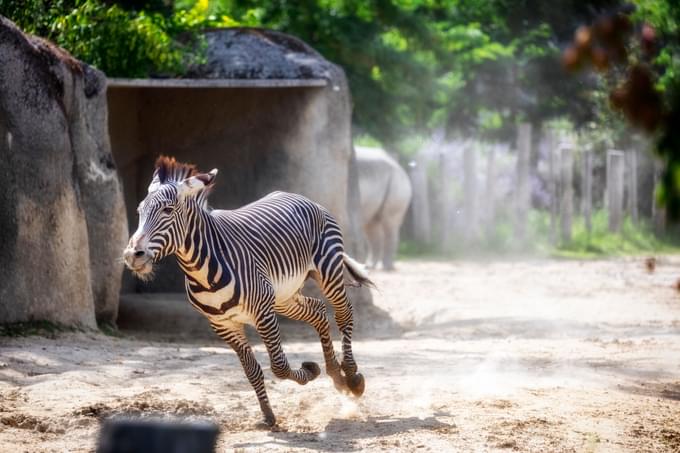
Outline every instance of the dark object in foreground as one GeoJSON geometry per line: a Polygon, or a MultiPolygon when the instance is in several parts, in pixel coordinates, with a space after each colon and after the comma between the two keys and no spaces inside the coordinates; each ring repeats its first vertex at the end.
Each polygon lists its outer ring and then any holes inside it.
{"type": "Polygon", "coordinates": [[[146,420],[126,418],[108,419],[103,425],[100,432],[97,449],[97,453],[213,453],[219,429],[216,425],[206,422],[172,422],[156,420],[146,420]]]}

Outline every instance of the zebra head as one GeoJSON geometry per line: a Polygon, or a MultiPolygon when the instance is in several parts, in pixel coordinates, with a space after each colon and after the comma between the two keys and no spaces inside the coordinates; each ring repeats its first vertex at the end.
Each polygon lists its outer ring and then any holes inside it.
{"type": "Polygon", "coordinates": [[[141,279],[151,279],[154,263],[169,255],[177,252],[187,234],[186,227],[188,218],[198,210],[207,207],[207,195],[217,173],[216,169],[204,174],[198,172],[195,166],[177,162],[175,159],[161,156],[157,161],[151,184],[149,185],[147,197],[138,205],[139,224],[123,253],[127,267],[141,279]]]}

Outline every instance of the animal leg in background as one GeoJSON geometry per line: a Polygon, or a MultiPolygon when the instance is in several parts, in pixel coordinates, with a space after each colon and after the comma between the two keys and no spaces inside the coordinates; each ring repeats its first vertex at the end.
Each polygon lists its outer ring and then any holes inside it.
{"type": "Polygon", "coordinates": [[[383,255],[383,234],[381,225],[379,220],[374,220],[365,227],[365,230],[369,247],[369,256],[367,260],[369,268],[376,269],[383,255]]]}
{"type": "Polygon", "coordinates": [[[386,221],[382,223],[383,253],[382,257],[383,269],[391,271],[395,269],[394,262],[398,246],[398,228],[386,221]]]}

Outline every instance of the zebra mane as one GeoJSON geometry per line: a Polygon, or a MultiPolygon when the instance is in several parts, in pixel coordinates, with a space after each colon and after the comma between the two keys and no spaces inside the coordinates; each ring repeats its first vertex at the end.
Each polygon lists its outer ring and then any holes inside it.
{"type": "Polygon", "coordinates": [[[155,163],[155,169],[153,174],[152,181],[148,189],[149,193],[158,189],[161,184],[170,183],[177,183],[187,178],[199,174],[196,165],[178,162],[174,157],[160,155],[155,163]]]}

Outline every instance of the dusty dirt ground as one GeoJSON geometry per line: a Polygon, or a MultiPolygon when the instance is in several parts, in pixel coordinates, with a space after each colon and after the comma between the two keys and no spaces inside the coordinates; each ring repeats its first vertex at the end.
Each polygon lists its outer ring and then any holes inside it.
{"type": "MultiPolygon", "coordinates": [[[[660,258],[655,273],[647,273],[642,259],[582,262],[568,261],[486,262],[401,262],[397,273],[374,272],[373,277],[381,290],[375,294],[376,303],[405,328],[401,334],[376,329],[355,339],[355,353],[368,388],[360,401],[337,394],[325,376],[303,387],[273,379],[261,344],[255,349],[265,369],[268,391],[282,429],[275,433],[258,427],[259,408],[234,354],[219,342],[174,343],[90,333],[64,333],[49,337],[0,338],[0,452],[94,451],[100,420],[118,413],[159,414],[214,420],[221,428],[218,451],[318,450],[323,451],[624,451],[637,452],[680,451],[680,293],[673,287],[680,274],[680,258],[660,258]]],[[[303,334],[288,340],[284,346],[292,363],[321,359],[320,347],[308,326],[298,325],[303,334]]],[[[371,319],[357,319],[366,326],[371,319]]]]}

